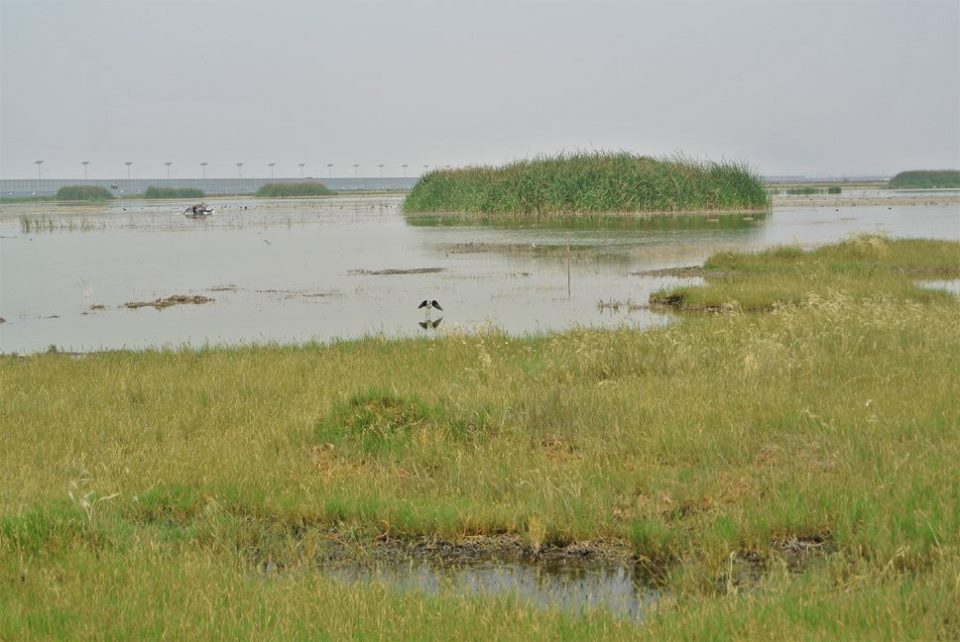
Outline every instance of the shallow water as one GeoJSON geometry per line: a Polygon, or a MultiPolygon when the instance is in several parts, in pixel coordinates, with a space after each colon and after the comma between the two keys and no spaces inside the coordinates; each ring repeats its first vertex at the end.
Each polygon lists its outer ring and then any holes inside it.
{"type": "Polygon", "coordinates": [[[687,230],[430,227],[408,225],[399,212],[400,197],[349,197],[306,201],[239,199],[217,202],[218,215],[208,220],[188,220],[180,214],[186,203],[125,202],[106,206],[64,206],[44,202],[0,207],[0,299],[0,352],[40,352],[52,345],[68,351],[189,345],[322,341],[371,335],[397,336],[428,335],[492,324],[516,334],[565,329],[575,325],[647,327],[670,322],[671,317],[645,308],[650,292],[684,281],[678,278],[635,274],[654,269],[698,264],[717,249],[757,249],[786,242],[814,246],[865,232],[884,232],[892,236],[960,239],[960,205],[858,206],[854,207],[776,207],[771,215],[740,228],[721,227],[687,230]],[[215,299],[211,304],[135,309],[122,307],[126,302],[147,301],[176,294],[197,294],[215,299]],[[438,299],[444,311],[432,310],[428,330],[421,327],[426,315],[416,307],[422,299],[438,299]],[[600,302],[631,303],[614,309],[600,302]],[[411,274],[381,273],[420,269],[411,274]]]}
{"type": "Polygon", "coordinates": [[[647,584],[635,568],[623,564],[571,562],[525,563],[493,560],[464,563],[441,563],[422,560],[412,560],[405,562],[367,564],[357,563],[322,566],[321,573],[348,583],[379,582],[393,589],[418,591],[432,595],[447,591],[457,595],[512,596],[537,607],[552,608],[578,614],[597,609],[603,609],[615,615],[640,622],[646,613],[661,597],[661,592],[647,584]]]}

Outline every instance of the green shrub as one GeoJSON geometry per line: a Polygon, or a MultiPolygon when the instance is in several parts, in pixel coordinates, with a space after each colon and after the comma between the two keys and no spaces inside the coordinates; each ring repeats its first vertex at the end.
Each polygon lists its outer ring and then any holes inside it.
{"type": "Polygon", "coordinates": [[[202,190],[194,188],[164,188],[153,186],[149,186],[144,193],[144,197],[148,199],[167,199],[190,198],[202,198],[206,195],[202,190]]]}
{"type": "Polygon", "coordinates": [[[80,185],[69,185],[60,188],[57,193],[56,200],[67,201],[99,201],[110,200],[114,198],[112,194],[107,189],[98,186],[80,185]]]}
{"type": "Polygon", "coordinates": [[[320,183],[312,182],[303,182],[299,183],[269,183],[264,185],[257,191],[256,196],[261,197],[281,198],[288,197],[323,196],[331,195],[335,193],[324,185],[320,183]]]}

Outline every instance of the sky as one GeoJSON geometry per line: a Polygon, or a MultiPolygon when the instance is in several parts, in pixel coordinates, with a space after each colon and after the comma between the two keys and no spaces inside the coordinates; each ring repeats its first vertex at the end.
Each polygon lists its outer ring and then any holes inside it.
{"type": "Polygon", "coordinates": [[[764,175],[890,175],[907,168],[960,168],[960,2],[893,2],[457,2],[202,2],[166,1],[63,2],[0,0],[0,178],[36,178],[38,159],[43,178],[80,177],[86,159],[90,178],[125,178],[129,160],[132,178],[166,177],[168,161],[172,177],[198,177],[205,161],[207,177],[270,176],[270,161],[277,176],[315,175],[353,176],[355,162],[362,176],[402,176],[404,163],[411,177],[430,167],[502,163],[536,155],[602,150],[744,162],[764,175]]]}

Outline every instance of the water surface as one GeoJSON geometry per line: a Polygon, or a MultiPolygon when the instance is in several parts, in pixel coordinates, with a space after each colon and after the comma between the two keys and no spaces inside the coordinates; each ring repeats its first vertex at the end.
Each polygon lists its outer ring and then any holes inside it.
{"type": "Polygon", "coordinates": [[[718,249],[753,250],[788,242],[810,247],[866,232],[883,232],[892,236],[960,239],[960,205],[935,205],[835,207],[776,207],[771,215],[742,227],[710,227],[692,230],[498,228],[481,226],[431,227],[407,225],[399,211],[400,197],[352,197],[303,201],[240,199],[217,201],[218,215],[208,220],[188,220],[180,214],[186,203],[130,201],[102,206],[64,206],[45,202],[0,207],[0,318],[0,352],[37,352],[52,346],[71,351],[168,346],[321,341],[376,335],[395,337],[474,329],[489,323],[516,334],[562,330],[576,325],[648,327],[669,322],[671,317],[645,308],[650,292],[682,282],[676,278],[637,275],[654,269],[698,264],[718,249]],[[160,310],[123,308],[127,302],[152,300],[176,294],[198,294],[215,299],[206,305],[182,305],[160,310]],[[422,299],[438,299],[444,311],[432,311],[427,330],[421,327],[426,315],[416,307],[422,299]],[[600,302],[633,303],[613,309],[600,302]]]}

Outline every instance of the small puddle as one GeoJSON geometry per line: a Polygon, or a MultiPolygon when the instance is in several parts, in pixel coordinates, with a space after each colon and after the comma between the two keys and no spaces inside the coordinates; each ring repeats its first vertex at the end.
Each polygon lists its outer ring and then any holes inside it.
{"type": "Polygon", "coordinates": [[[649,584],[642,571],[634,567],[619,563],[571,560],[544,562],[525,562],[492,560],[457,562],[429,561],[411,558],[406,561],[383,561],[366,563],[341,561],[323,564],[319,569],[326,575],[348,583],[365,583],[376,582],[404,591],[418,591],[431,595],[447,592],[460,595],[513,596],[542,608],[555,608],[578,615],[599,608],[633,621],[642,621],[646,613],[661,597],[661,592],[649,584]]]}
{"type": "Polygon", "coordinates": [[[924,288],[931,289],[945,290],[955,295],[960,295],[960,279],[954,279],[952,280],[940,280],[922,281],[918,282],[919,286],[924,288]]]}

